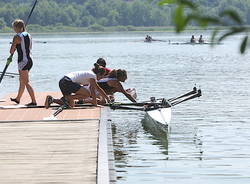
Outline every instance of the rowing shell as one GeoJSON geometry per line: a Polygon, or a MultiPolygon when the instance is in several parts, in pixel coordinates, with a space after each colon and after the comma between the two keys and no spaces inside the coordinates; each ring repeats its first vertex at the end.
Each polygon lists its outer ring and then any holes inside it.
{"type": "Polygon", "coordinates": [[[171,115],[171,107],[164,107],[160,108],[147,110],[145,110],[146,113],[144,117],[145,123],[148,127],[152,129],[152,128],[157,129],[159,128],[164,131],[168,131],[170,127],[171,115]]]}

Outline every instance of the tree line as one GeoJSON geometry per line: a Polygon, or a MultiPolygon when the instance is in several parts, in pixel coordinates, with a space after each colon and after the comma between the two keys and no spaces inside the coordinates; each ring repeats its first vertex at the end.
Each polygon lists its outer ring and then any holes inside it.
{"type": "MultiPolygon", "coordinates": [[[[174,5],[166,6],[159,6],[155,0],[39,0],[38,4],[30,20],[30,24],[36,24],[42,26],[58,26],[87,27],[92,25],[109,26],[173,26],[172,16],[174,8],[174,5]]],[[[250,25],[250,0],[192,0],[199,4],[200,12],[204,12],[208,15],[216,15],[226,7],[232,9],[238,13],[246,25],[250,25]]],[[[6,27],[11,27],[11,23],[15,18],[20,18],[25,20],[32,6],[33,0],[1,0],[0,5],[0,29],[6,27]]]]}

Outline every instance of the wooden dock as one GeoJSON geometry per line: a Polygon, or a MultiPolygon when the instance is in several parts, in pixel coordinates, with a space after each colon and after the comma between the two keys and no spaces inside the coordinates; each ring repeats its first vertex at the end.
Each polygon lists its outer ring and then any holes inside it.
{"type": "MultiPolygon", "coordinates": [[[[104,113],[104,108],[96,107],[82,107],[74,109],[64,109],[55,119],[51,121],[45,119],[55,112],[56,108],[14,108],[14,103],[9,100],[10,96],[15,97],[12,93],[4,98],[6,102],[0,102],[0,107],[7,106],[12,108],[0,109],[0,181],[4,184],[32,184],[37,183],[41,184],[50,183],[80,184],[84,183],[89,184],[100,184],[115,183],[113,161],[112,138],[110,128],[110,122],[107,121],[107,114],[104,113]]],[[[47,94],[51,94],[56,97],[60,97],[60,93],[36,93],[38,105],[44,105],[44,101],[47,94]]],[[[24,94],[22,105],[30,102],[27,94],[24,94]]]]}

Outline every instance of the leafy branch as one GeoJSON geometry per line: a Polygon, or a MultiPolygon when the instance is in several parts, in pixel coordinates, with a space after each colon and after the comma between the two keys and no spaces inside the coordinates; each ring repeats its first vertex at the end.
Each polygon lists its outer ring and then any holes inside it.
{"type": "Polygon", "coordinates": [[[175,29],[177,33],[184,31],[190,22],[194,22],[201,27],[205,28],[211,25],[216,26],[213,31],[211,38],[212,45],[213,44],[219,43],[226,38],[233,35],[240,34],[244,34],[243,38],[241,42],[240,49],[241,54],[245,53],[249,40],[249,34],[250,28],[244,25],[242,20],[236,11],[228,9],[223,10],[218,16],[209,16],[205,15],[199,11],[198,5],[194,3],[190,0],[162,0],[157,4],[161,6],[166,5],[172,5],[176,6],[174,12],[173,17],[173,21],[175,25],[175,29]],[[218,34],[222,31],[220,28],[222,25],[227,27],[226,31],[221,34],[218,34]],[[229,25],[226,20],[230,20],[233,24],[229,25]]]}

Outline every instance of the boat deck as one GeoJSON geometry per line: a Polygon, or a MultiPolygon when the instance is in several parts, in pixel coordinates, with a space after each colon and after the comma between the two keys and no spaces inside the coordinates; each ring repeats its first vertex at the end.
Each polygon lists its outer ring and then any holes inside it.
{"type": "MultiPolygon", "coordinates": [[[[89,184],[93,183],[111,183],[115,181],[114,176],[111,177],[112,162],[114,158],[110,158],[113,152],[109,148],[111,136],[106,132],[110,132],[110,128],[109,124],[101,120],[101,113],[102,109],[98,107],[83,107],[75,109],[64,110],[52,121],[44,120],[44,118],[50,116],[56,110],[52,108],[47,109],[43,108],[32,108],[0,109],[0,170],[0,181],[5,184],[16,183],[20,184],[47,183],[70,183],[74,184],[83,183],[89,184]]],[[[47,94],[51,94],[60,98],[60,93],[36,93],[38,105],[43,105],[47,94]]],[[[15,96],[11,94],[4,98],[6,102],[0,102],[0,106],[12,106],[15,104],[8,99],[15,96]]],[[[22,104],[30,103],[30,101],[27,94],[24,94],[22,104]]]]}

